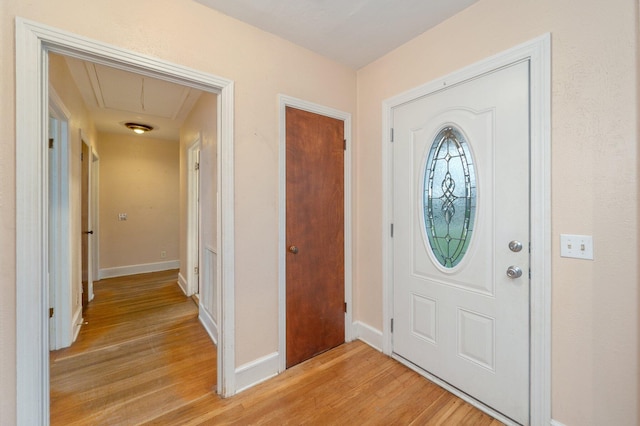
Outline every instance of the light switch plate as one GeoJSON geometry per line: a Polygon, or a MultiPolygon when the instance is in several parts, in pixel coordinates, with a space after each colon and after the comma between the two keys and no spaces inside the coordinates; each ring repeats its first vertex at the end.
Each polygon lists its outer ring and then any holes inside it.
{"type": "Polygon", "coordinates": [[[561,234],[560,237],[561,249],[560,256],[564,257],[591,260],[593,260],[593,240],[591,235],[583,235],[561,234]]]}

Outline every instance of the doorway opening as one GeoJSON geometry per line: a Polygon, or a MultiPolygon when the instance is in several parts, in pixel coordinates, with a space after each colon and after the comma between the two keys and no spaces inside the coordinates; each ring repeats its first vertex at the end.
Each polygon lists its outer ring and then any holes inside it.
{"type": "Polygon", "coordinates": [[[218,94],[218,200],[221,212],[217,217],[217,234],[219,254],[216,258],[216,272],[222,295],[220,336],[218,342],[218,393],[226,396],[235,394],[233,344],[234,257],[233,215],[233,81],[144,56],[32,22],[16,18],[17,56],[16,65],[17,119],[16,145],[17,203],[16,244],[17,332],[17,419],[20,424],[45,424],[49,418],[49,381],[48,376],[49,354],[47,266],[49,262],[48,235],[48,208],[47,185],[48,155],[43,142],[46,138],[48,115],[47,53],[52,52],[102,64],[218,94]]]}

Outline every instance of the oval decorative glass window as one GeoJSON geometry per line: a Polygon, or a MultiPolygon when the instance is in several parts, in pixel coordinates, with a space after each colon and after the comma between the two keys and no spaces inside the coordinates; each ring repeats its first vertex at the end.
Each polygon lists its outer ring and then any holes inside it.
{"type": "Polygon", "coordinates": [[[447,126],[438,133],[430,148],[425,169],[423,202],[424,208],[424,219],[428,241],[433,255],[441,265],[447,268],[453,268],[462,260],[469,246],[474,224],[476,205],[476,179],[473,159],[467,143],[460,130],[453,126],[447,126]]]}

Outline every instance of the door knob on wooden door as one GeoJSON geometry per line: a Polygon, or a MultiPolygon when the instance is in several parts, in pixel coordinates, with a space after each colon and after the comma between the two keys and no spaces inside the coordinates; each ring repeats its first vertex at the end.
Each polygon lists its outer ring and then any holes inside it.
{"type": "Polygon", "coordinates": [[[290,245],[288,249],[292,254],[297,254],[299,251],[298,247],[294,245],[290,245]]]}

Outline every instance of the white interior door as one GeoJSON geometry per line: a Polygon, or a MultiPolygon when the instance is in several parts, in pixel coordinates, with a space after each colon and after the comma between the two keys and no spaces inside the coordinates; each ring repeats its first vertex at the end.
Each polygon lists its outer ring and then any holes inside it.
{"type": "Polygon", "coordinates": [[[57,255],[56,244],[57,242],[55,233],[51,231],[57,229],[57,216],[58,212],[51,208],[52,202],[56,200],[57,178],[56,174],[57,170],[56,164],[57,156],[57,152],[53,149],[61,143],[58,139],[58,120],[49,115],[49,125],[48,129],[49,133],[48,150],[48,198],[49,202],[48,223],[48,230],[50,231],[48,236],[48,244],[49,262],[47,266],[48,285],[49,329],[49,350],[53,350],[57,349],[57,336],[56,320],[53,316],[56,306],[56,286],[58,283],[56,278],[57,266],[55,259],[57,255]]]}
{"type": "Polygon", "coordinates": [[[90,178],[91,180],[90,185],[90,195],[91,199],[90,212],[91,229],[95,232],[91,236],[90,240],[91,246],[91,272],[92,280],[89,286],[89,301],[94,300],[93,280],[99,279],[99,213],[99,176],[100,164],[99,157],[95,150],[92,147],[92,158],[90,178]]]}
{"type": "Polygon", "coordinates": [[[529,410],[529,62],[520,62],[393,108],[393,211],[394,303],[393,352],[504,415],[522,424],[528,424],[529,410]]]}
{"type": "Polygon", "coordinates": [[[201,232],[200,197],[200,161],[201,141],[198,139],[192,143],[187,152],[188,173],[187,180],[188,178],[187,186],[188,192],[187,196],[188,212],[187,235],[187,288],[183,289],[188,296],[200,293],[200,247],[201,243],[200,236],[201,232]]]}

